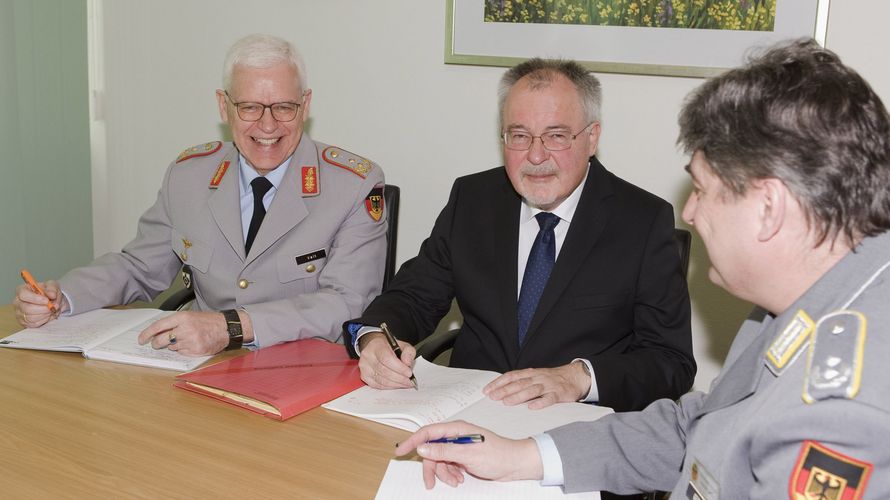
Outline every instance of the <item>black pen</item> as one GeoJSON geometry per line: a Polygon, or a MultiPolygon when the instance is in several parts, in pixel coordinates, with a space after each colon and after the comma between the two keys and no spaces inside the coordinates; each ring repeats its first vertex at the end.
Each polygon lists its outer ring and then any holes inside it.
{"type": "MultiPolygon", "coordinates": [[[[391,333],[388,328],[385,322],[381,323],[380,327],[386,339],[396,356],[401,360],[402,351],[395,337],[391,333]]],[[[410,379],[414,386],[415,390],[419,390],[418,387],[417,381],[413,373],[411,374],[410,379]]]]}

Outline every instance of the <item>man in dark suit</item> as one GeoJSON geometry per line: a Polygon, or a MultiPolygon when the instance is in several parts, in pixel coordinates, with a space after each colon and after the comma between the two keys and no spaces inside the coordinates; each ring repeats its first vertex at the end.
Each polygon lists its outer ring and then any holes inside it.
{"type": "Polygon", "coordinates": [[[359,354],[363,381],[375,388],[409,387],[415,350],[410,345],[431,334],[455,297],[465,319],[451,354],[451,366],[506,372],[484,389],[488,396],[511,405],[529,401],[532,408],[568,401],[593,401],[620,411],[639,409],[658,398],[677,398],[691,387],[696,369],[691,350],[689,298],[679,256],[673,238],[673,209],[668,203],[608,173],[595,157],[599,135],[600,86],[596,78],[574,62],[533,59],[507,71],[500,85],[500,109],[505,166],[464,177],[455,181],[449,200],[416,258],[405,263],[386,292],[373,301],[360,318],[347,322],[346,346],[359,354]],[[384,321],[401,342],[402,358],[397,358],[378,329],[384,321]]]}

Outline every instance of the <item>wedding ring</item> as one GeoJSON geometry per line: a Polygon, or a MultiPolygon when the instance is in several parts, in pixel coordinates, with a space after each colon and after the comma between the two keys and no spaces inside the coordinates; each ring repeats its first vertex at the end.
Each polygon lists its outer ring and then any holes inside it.
{"type": "Polygon", "coordinates": [[[175,334],[171,333],[168,336],[168,343],[172,345],[172,344],[176,344],[177,340],[177,338],[175,334]]]}

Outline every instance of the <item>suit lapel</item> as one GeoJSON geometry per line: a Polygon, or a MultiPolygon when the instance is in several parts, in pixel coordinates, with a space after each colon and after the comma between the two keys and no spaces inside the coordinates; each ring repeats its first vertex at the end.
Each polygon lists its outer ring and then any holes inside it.
{"type": "Polygon", "coordinates": [[[215,190],[210,196],[208,204],[213,217],[219,229],[234,251],[242,261],[245,257],[244,240],[241,217],[240,205],[239,173],[238,152],[234,146],[222,161],[228,161],[229,165],[224,176],[215,190]]]}
{"type": "Polygon", "coordinates": [[[605,201],[612,191],[611,183],[606,171],[596,158],[592,156],[586,181],[569,229],[529,327],[524,345],[528,345],[543,321],[559,299],[597,242],[609,217],[609,206],[605,201]]]}
{"type": "Polygon", "coordinates": [[[493,206],[494,211],[492,220],[497,221],[492,230],[494,252],[498,257],[495,271],[496,283],[500,283],[499,287],[504,292],[500,294],[500,305],[503,317],[504,333],[503,344],[510,360],[514,363],[519,354],[518,336],[517,300],[518,294],[517,272],[519,227],[519,218],[521,199],[505,175],[503,185],[493,206]]]}

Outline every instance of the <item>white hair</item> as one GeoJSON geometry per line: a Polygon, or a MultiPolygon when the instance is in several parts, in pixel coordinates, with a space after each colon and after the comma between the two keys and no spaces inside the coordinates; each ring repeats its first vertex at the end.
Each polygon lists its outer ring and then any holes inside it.
{"type": "Polygon", "coordinates": [[[223,88],[227,91],[231,90],[232,77],[235,66],[239,65],[254,68],[268,68],[283,63],[291,64],[296,70],[302,92],[308,90],[308,80],[304,61],[301,55],[291,43],[281,38],[269,35],[259,34],[252,34],[237,40],[228,51],[225,59],[223,71],[223,88]]]}

